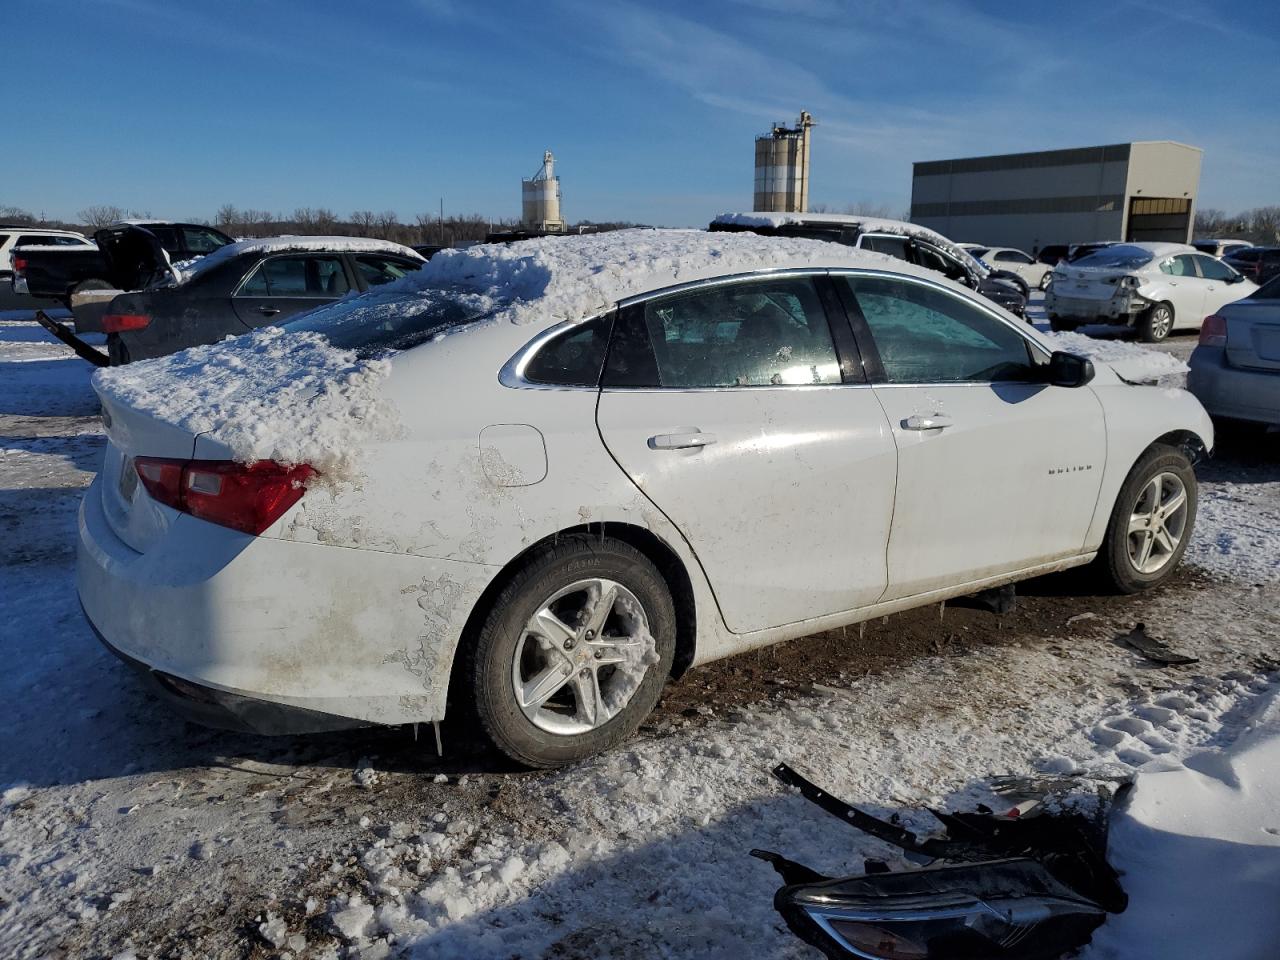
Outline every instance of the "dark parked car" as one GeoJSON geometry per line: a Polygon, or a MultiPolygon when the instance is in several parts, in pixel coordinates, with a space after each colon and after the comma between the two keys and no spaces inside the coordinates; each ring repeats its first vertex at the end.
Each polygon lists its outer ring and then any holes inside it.
{"type": "Polygon", "coordinates": [[[1002,276],[1000,271],[992,271],[961,248],[935,232],[911,223],[850,215],[810,214],[737,213],[720,215],[709,226],[710,231],[749,231],[764,235],[818,239],[876,251],[931,269],[975,290],[1019,317],[1025,317],[1027,298],[1021,290],[1026,284],[1014,275],[1002,276]]]}
{"type": "Polygon", "coordinates": [[[13,289],[15,293],[60,300],[69,307],[72,293],[97,289],[135,290],[144,286],[168,265],[204,256],[233,242],[225,233],[204,225],[146,221],[142,222],[122,222],[100,230],[92,236],[98,247],[68,246],[64,249],[42,248],[16,251],[13,257],[13,289]]]}
{"type": "Polygon", "coordinates": [[[1253,246],[1235,250],[1222,258],[1224,262],[1260,286],[1280,274],[1280,247],[1253,246]]]}
{"type": "Polygon", "coordinates": [[[111,364],[166,355],[191,346],[210,343],[266,325],[282,323],[298,314],[357,291],[390,282],[420,268],[425,261],[411,249],[391,242],[341,237],[286,237],[233,243],[142,290],[114,297],[103,318],[111,364]]]}

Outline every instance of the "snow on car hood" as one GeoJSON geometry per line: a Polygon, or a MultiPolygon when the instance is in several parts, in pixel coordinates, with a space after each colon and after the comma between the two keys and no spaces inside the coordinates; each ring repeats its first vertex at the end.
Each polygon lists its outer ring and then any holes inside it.
{"type": "Polygon", "coordinates": [[[195,435],[203,434],[227,447],[238,462],[272,460],[287,465],[307,463],[330,482],[353,481],[359,474],[356,459],[363,443],[396,437],[402,431],[398,413],[381,389],[392,368],[386,360],[360,360],[353,351],[336,349],[321,334],[268,327],[211,345],[192,348],[164,357],[97,371],[92,384],[101,397],[126,405],[195,435]]]}
{"type": "Polygon", "coordinates": [[[814,240],[760,236],[748,233],[711,233],[693,230],[630,230],[597,234],[540,238],[507,244],[489,244],[438,252],[423,268],[381,289],[391,292],[424,293],[438,287],[466,287],[506,305],[495,313],[493,320],[523,323],[585,319],[628,297],[685,282],[732,274],[792,267],[870,267],[929,275],[882,254],[814,240]]]}
{"type": "Polygon", "coordinates": [[[1095,362],[1105,363],[1124,380],[1131,383],[1182,387],[1185,383],[1185,377],[1190,368],[1186,363],[1170,354],[1145,348],[1130,342],[1112,339],[1095,339],[1082,334],[1069,332],[1042,332],[1041,337],[1055,349],[1085,357],[1095,362]]]}

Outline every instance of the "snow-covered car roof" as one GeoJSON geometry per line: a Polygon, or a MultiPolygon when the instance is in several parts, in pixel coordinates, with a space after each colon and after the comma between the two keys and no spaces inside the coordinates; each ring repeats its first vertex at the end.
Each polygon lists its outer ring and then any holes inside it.
{"type": "Polygon", "coordinates": [[[629,229],[596,234],[538,238],[506,244],[488,244],[440,251],[419,270],[378,290],[379,294],[423,291],[443,287],[462,287],[490,297],[495,307],[506,305],[500,317],[518,323],[585,319],[621,300],[687,282],[734,274],[789,268],[871,267],[911,273],[936,279],[937,275],[883,254],[817,240],[762,236],[752,233],[629,229]]]}
{"type": "Polygon", "coordinates": [[[187,283],[202,273],[243,254],[250,253],[272,253],[306,251],[331,252],[391,253],[420,261],[424,258],[409,247],[393,242],[375,239],[337,236],[287,236],[240,241],[226,245],[202,257],[173,264],[174,284],[187,283]]]}
{"type": "Polygon", "coordinates": [[[947,252],[984,276],[988,271],[967,251],[951,240],[931,229],[904,221],[849,214],[757,212],[744,213],[722,213],[713,220],[714,224],[726,226],[755,227],[779,227],[788,225],[827,224],[858,227],[863,233],[886,233],[906,236],[925,241],[947,252]]]}

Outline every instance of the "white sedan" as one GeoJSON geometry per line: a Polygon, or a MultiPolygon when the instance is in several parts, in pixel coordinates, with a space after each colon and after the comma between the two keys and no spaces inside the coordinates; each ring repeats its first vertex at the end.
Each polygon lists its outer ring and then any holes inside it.
{"type": "Polygon", "coordinates": [[[631,734],[657,701],[666,678],[719,657],[1090,562],[1115,589],[1134,592],[1164,582],[1183,556],[1196,515],[1194,460],[1213,445],[1211,422],[1190,394],[1132,385],[1106,365],[1054,350],[1054,342],[967,288],[891,257],[818,241],[684,231],[625,231],[441,252],[415,276],[239,338],[96,374],[110,445],[80,510],[78,588],[86,615],[105,643],[137,668],[186,714],[212,724],[271,733],[439,721],[448,709],[474,718],[497,747],[523,764],[554,767],[595,753],[631,734]]]}
{"type": "Polygon", "coordinates": [[[1052,266],[1040,262],[1024,251],[1014,248],[988,246],[967,243],[960,246],[993,269],[1011,272],[1022,278],[1030,288],[1044,290],[1048,287],[1053,270],[1052,266]]]}
{"type": "Polygon", "coordinates": [[[1174,329],[1196,330],[1222,306],[1250,295],[1258,287],[1224,262],[1181,243],[1143,243],[1114,244],[1073,262],[1058,264],[1045,298],[1045,308],[1053,331],[1070,330],[1087,323],[1119,324],[1133,327],[1145,342],[1163,341],[1174,329]]]}

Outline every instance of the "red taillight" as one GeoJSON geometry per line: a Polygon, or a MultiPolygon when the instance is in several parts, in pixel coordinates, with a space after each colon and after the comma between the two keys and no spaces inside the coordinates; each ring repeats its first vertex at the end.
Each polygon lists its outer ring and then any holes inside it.
{"type": "Polygon", "coordinates": [[[287,467],[268,460],[246,465],[231,461],[195,460],[188,461],[162,458],[138,457],[134,462],[136,471],[144,487],[154,499],[173,508],[204,520],[255,535],[260,534],[292,507],[305,494],[305,484],[316,472],[306,464],[287,467]]]}
{"type": "Polygon", "coordinates": [[[105,314],[102,318],[103,330],[108,333],[117,333],[123,331],[141,329],[147,327],[152,319],[149,315],[137,314],[105,314]]]}
{"type": "Polygon", "coordinates": [[[14,255],[12,258],[12,263],[13,269],[16,274],[21,274],[25,272],[29,261],[24,257],[14,255]]]}
{"type": "Polygon", "coordinates": [[[1227,322],[1225,318],[1219,315],[1210,315],[1204,319],[1199,337],[1199,345],[1206,346],[1225,347],[1227,342],[1227,322]]]}

